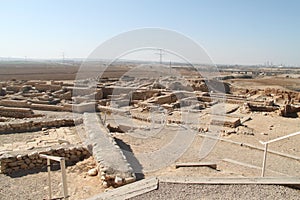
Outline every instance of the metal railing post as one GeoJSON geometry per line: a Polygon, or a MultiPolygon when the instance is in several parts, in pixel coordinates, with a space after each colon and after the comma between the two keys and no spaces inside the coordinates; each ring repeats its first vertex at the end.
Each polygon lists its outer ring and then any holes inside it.
{"type": "Polygon", "coordinates": [[[64,196],[65,199],[68,199],[68,194],[67,181],[66,176],[65,163],[65,159],[63,158],[61,158],[60,163],[62,175],[63,192],[64,196]]]}
{"type": "Polygon", "coordinates": [[[264,177],[265,173],[266,163],[267,157],[267,153],[268,143],[265,144],[264,152],[263,163],[261,177],[264,177]]]}
{"type": "Polygon", "coordinates": [[[290,134],[280,137],[279,137],[275,139],[270,140],[266,142],[264,142],[260,141],[261,144],[265,145],[264,152],[263,163],[261,177],[264,177],[266,168],[267,152],[268,144],[279,141],[285,139],[289,138],[290,137],[297,136],[295,135],[300,135],[300,132],[297,132],[290,134]]]}

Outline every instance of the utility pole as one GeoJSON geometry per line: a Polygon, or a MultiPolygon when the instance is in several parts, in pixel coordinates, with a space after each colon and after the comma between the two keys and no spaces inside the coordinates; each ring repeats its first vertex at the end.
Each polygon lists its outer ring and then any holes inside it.
{"type": "Polygon", "coordinates": [[[160,64],[162,64],[162,57],[165,53],[164,54],[163,49],[159,48],[158,47],[159,52],[154,54],[158,54],[160,57],[160,64]]]}

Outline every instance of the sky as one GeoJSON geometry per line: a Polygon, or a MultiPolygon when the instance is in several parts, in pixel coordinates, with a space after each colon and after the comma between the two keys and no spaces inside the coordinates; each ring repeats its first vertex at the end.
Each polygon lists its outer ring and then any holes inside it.
{"type": "Polygon", "coordinates": [[[263,64],[268,61],[277,64],[300,66],[300,0],[254,0],[250,1],[242,0],[194,0],[179,1],[173,0],[65,0],[0,0],[0,57],[39,58],[61,58],[64,51],[65,58],[86,58],[98,46],[109,39],[121,33],[135,29],[149,27],[163,28],[176,31],[192,39],[204,48],[215,64],[263,64]]]}

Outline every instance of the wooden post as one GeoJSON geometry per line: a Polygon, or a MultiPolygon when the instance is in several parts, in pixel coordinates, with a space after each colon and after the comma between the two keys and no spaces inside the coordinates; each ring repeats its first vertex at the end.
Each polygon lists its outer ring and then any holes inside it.
{"type": "Polygon", "coordinates": [[[264,153],[263,162],[262,170],[261,177],[264,177],[265,173],[266,163],[267,157],[267,153],[268,143],[265,143],[264,153]]]}
{"type": "Polygon", "coordinates": [[[49,158],[47,158],[47,164],[48,178],[49,192],[49,199],[51,200],[52,199],[52,195],[51,180],[51,163],[49,162],[51,162],[49,158]]]}
{"type": "Polygon", "coordinates": [[[61,158],[60,163],[62,175],[63,192],[64,198],[64,199],[68,199],[68,194],[67,181],[66,176],[65,163],[65,159],[63,158],[61,158]]]}

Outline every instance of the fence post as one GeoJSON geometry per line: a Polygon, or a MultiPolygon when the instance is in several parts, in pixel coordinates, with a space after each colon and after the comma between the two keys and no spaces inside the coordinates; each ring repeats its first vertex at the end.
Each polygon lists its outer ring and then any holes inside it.
{"type": "Polygon", "coordinates": [[[51,171],[51,163],[49,162],[51,162],[49,158],[47,158],[47,164],[48,178],[49,192],[49,199],[52,199],[52,195],[51,180],[51,173],[50,175],[51,171]]]}
{"type": "Polygon", "coordinates": [[[60,162],[61,171],[62,175],[62,187],[64,198],[64,199],[68,199],[69,198],[67,184],[66,172],[65,163],[65,158],[63,157],[53,156],[41,154],[40,155],[41,158],[46,158],[47,160],[47,168],[48,174],[49,192],[49,196],[50,200],[52,199],[52,195],[51,178],[51,165],[50,160],[54,160],[55,161],[60,162]]]}
{"type": "Polygon", "coordinates": [[[63,158],[61,158],[60,163],[62,175],[62,179],[63,189],[64,199],[68,199],[68,194],[67,181],[66,176],[65,163],[65,159],[63,158]]]}

